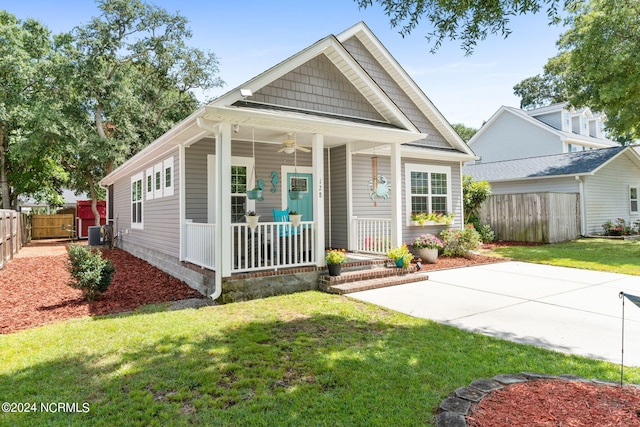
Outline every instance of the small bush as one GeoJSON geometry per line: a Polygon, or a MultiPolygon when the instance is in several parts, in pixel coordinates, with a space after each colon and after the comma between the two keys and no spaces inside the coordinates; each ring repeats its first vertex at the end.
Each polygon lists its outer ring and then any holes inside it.
{"type": "Polygon", "coordinates": [[[607,220],[602,226],[603,230],[603,234],[606,236],[622,236],[634,234],[636,231],[632,226],[627,224],[623,218],[617,218],[615,224],[611,220],[607,220]]]}
{"type": "Polygon", "coordinates": [[[482,243],[490,243],[495,239],[495,235],[489,224],[481,225],[479,220],[476,216],[472,216],[470,222],[474,227],[479,234],[481,239],[482,243]]]}
{"type": "Polygon", "coordinates": [[[444,256],[466,256],[469,251],[477,249],[480,247],[481,238],[479,233],[475,229],[472,224],[467,224],[467,227],[463,229],[449,229],[441,231],[440,238],[443,243],[443,250],[442,252],[444,256]]]}
{"type": "Polygon", "coordinates": [[[82,290],[86,299],[90,301],[94,300],[98,295],[106,291],[111,282],[115,269],[111,261],[107,259],[103,259],[100,252],[96,252],[78,245],[70,245],[68,249],[69,259],[67,266],[73,280],[69,284],[71,287],[82,290]]]}

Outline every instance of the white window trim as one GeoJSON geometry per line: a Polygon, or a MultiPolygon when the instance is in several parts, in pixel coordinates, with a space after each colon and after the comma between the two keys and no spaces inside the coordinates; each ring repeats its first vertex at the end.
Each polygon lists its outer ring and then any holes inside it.
{"type": "Polygon", "coordinates": [[[146,200],[152,200],[154,197],[154,193],[155,181],[154,172],[153,168],[149,168],[147,169],[146,170],[146,174],[145,179],[143,183],[145,190],[146,200]],[[149,191],[148,183],[149,185],[149,180],[150,179],[151,188],[149,191]]]}
{"type": "Polygon", "coordinates": [[[165,197],[174,195],[174,181],[175,177],[174,170],[174,158],[173,156],[163,161],[162,176],[163,196],[165,197]],[[171,172],[170,185],[166,185],[166,172],[169,168],[171,172]]]}
{"type": "MultiPolygon", "coordinates": [[[[132,213],[132,207],[134,202],[132,193],[130,193],[130,213],[131,217],[130,220],[132,229],[144,229],[144,215],[145,211],[144,206],[144,197],[141,195],[145,193],[141,190],[140,200],[134,203],[140,203],[142,213],[141,218],[141,222],[135,222],[132,213]]],[[[130,191],[133,192],[132,188],[134,183],[141,180],[141,189],[145,187],[144,172],[139,172],[141,173],[136,174],[131,177],[130,191]]]]}
{"type": "Polygon", "coordinates": [[[640,187],[639,187],[635,185],[630,185],[628,188],[629,205],[629,209],[630,213],[634,213],[637,214],[640,210],[640,187]],[[631,198],[631,191],[632,189],[636,189],[636,198],[634,199],[631,198]],[[632,210],[632,201],[636,201],[636,210],[632,210]]]}
{"type": "MultiPolygon", "coordinates": [[[[447,192],[446,196],[447,202],[447,213],[453,213],[452,204],[452,181],[451,166],[444,166],[424,164],[405,163],[405,207],[406,211],[405,220],[405,225],[410,227],[411,215],[411,172],[442,173],[447,174],[447,192]]],[[[431,177],[429,177],[429,187],[431,184],[431,177]]],[[[429,188],[429,196],[431,196],[430,192],[429,188]]]]}
{"type": "MultiPolygon", "coordinates": [[[[215,209],[216,193],[217,174],[216,163],[216,155],[207,155],[207,194],[208,200],[207,204],[208,218],[208,223],[216,223],[215,209]]],[[[250,176],[254,166],[254,159],[249,157],[245,157],[231,156],[231,166],[246,166],[248,175],[247,189],[253,189],[255,186],[255,176],[250,176]]],[[[251,210],[255,211],[255,200],[247,199],[247,210],[251,210]]],[[[231,200],[229,200],[230,205],[231,200]]],[[[229,204],[229,209],[231,208],[229,204]]]]}
{"type": "Polygon", "coordinates": [[[163,196],[163,188],[162,190],[163,184],[163,173],[162,175],[163,170],[163,166],[162,161],[154,166],[154,177],[152,181],[153,181],[154,191],[154,198],[162,198],[163,196]],[[158,186],[157,183],[157,177],[158,173],[159,174],[160,181],[158,186]]]}

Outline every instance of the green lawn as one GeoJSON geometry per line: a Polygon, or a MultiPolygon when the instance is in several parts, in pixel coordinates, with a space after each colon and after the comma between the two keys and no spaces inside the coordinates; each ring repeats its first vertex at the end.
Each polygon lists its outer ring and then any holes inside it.
{"type": "MultiPolygon", "coordinates": [[[[163,306],[148,307],[146,311],[117,317],[85,318],[0,336],[0,401],[25,403],[76,402],[81,410],[88,402],[89,413],[41,413],[4,413],[0,413],[0,425],[105,425],[318,426],[411,426],[432,425],[436,408],[448,394],[478,378],[488,378],[497,374],[530,371],[558,374],[566,373],[614,381],[619,380],[619,365],[558,353],[466,332],[338,296],[314,292],[303,293],[195,310],[163,311],[163,306]]],[[[640,368],[626,368],[625,381],[640,384],[640,368]]]]}
{"type": "Polygon", "coordinates": [[[494,249],[495,253],[517,260],[554,265],[612,272],[636,275],[640,275],[640,241],[601,239],[588,238],[563,243],[538,246],[520,246],[502,247],[494,249]]]}

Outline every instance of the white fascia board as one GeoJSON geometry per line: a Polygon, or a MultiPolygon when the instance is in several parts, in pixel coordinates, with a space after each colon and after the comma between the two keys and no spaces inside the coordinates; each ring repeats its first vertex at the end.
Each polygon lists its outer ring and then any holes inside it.
{"type": "Polygon", "coordinates": [[[362,94],[381,115],[391,123],[419,133],[412,123],[388,97],[336,39],[332,36],[328,36],[243,84],[212,102],[208,106],[230,106],[236,102],[244,99],[240,93],[240,89],[249,89],[254,93],[321,54],[325,55],[362,94]]]}
{"type": "Polygon", "coordinates": [[[358,38],[363,45],[370,51],[387,72],[394,80],[412,100],[431,122],[445,137],[448,142],[458,149],[469,154],[473,154],[470,148],[455,131],[446,119],[421,89],[367,26],[362,21],[337,36],[339,41],[343,42],[354,36],[358,38]]]}
{"type": "Polygon", "coordinates": [[[151,164],[159,158],[165,155],[170,151],[183,144],[189,145],[209,133],[196,127],[196,118],[204,114],[205,108],[201,107],[143,149],[109,174],[100,181],[100,185],[107,186],[112,184],[117,180],[127,176],[148,164],[151,164]]]}
{"type": "Polygon", "coordinates": [[[619,157],[623,156],[627,156],[632,163],[640,170],[640,155],[631,147],[627,147],[612,157],[592,171],[592,174],[594,174],[619,157]]]}
{"type": "Polygon", "coordinates": [[[588,173],[572,174],[557,175],[545,176],[541,176],[525,177],[505,179],[488,180],[489,183],[493,183],[512,182],[517,181],[519,182],[524,181],[537,180],[559,178],[571,178],[589,176],[595,175],[593,171],[588,173]]]}

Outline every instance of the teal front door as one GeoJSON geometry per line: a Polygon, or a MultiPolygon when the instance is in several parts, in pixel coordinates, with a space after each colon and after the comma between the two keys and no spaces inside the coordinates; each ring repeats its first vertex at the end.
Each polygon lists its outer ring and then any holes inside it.
{"type": "Polygon", "coordinates": [[[301,195],[301,199],[292,200],[289,196],[287,199],[287,206],[290,211],[296,211],[303,215],[302,216],[301,221],[313,221],[313,175],[309,173],[287,172],[287,181],[288,190],[292,191],[296,191],[301,195]]]}

